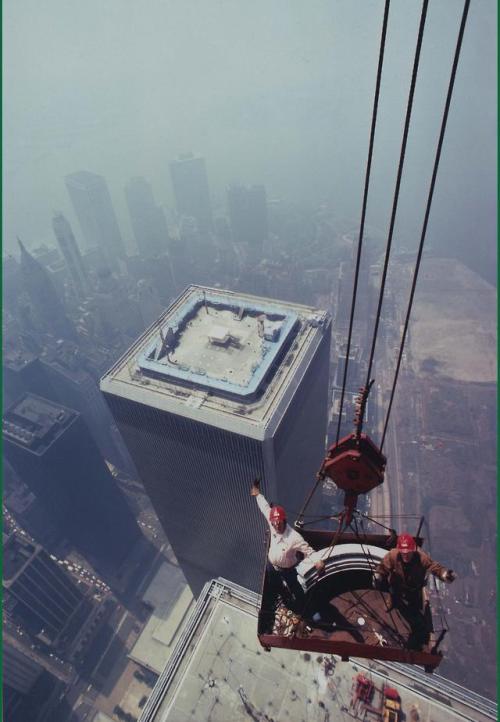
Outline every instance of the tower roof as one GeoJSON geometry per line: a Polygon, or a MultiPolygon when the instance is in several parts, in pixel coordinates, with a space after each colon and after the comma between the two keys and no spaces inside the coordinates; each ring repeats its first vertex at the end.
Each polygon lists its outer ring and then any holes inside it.
{"type": "Polygon", "coordinates": [[[77,412],[38,396],[28,393],[15,402],[4,414],[3,423],[3,430],[4,438],[17,445],[22,447],[31,452],[41,456],[79,415],[77,412]]]}
{"type": "Polygon", "coordinates": [[[271,420],[280,418],[294,394],[298,381],[305,373],[324,335],[329,332],[330,318],[328,314],[311,307],[199,286],[190,286],[138,340],[102,379],[100,390],[231,431],[261,438],[272,429],[271,420]]]}

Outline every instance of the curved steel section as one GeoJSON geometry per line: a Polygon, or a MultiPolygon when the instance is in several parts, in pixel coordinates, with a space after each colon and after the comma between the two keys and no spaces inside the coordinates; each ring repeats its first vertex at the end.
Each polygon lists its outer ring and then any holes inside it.
{"type": "MultiPolygon", "coordinates": [[[[297,572],[302,583],[306,590],[327,578],[339,574],[363,573],[359,581],[361,587],[367,584],[367,575],[371,575],[377,565],[387,553],[387,549],[371,545],[356,543],[348,543],[326,548],[315,552],[297,566],[297,572]],[[319,574],[313,564],[319,560],[325,561],[325,573],[319,574]]],[[[372,582],[368,581],[368,586],[372,582]]]]}

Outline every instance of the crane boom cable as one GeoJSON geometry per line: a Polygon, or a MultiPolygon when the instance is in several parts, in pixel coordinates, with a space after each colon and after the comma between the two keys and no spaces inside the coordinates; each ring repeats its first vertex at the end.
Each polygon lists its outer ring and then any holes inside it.
{"type": "Polygon", "coordinates": [[[424,244],[437,175],[452,97],[455,80],[470,2],[470,0],[465,0],[450,78],[435,159],[424,218],[418,252],[413,277],[402,337],[397,361],[393,383],[380,446],[381,451],[384,443],[398,379],[409,323],[424,244]]]}
{"type": "Polygon", "coordinates": [[[414,59],[403,134],[397,176],[386,248],[384,263],[373,334],[365,385],[369,383],[372,370],[382,306],[385,288],[392,242],[399,198],[400,189],[412,112],[417,77],[428,6],[428,0],[423,0],[417,42],[414,59]]]}
{"type": "Polygon", "coordinates": [[[351,343],[360,266],[361,254],[364,233],[364,229],[372,160],[380,90],[388,19],[390,0],[386,0],[385,4],[381,37],[375,91],[371,125],[369,147],[365,178],[365,182],[360,227],[358,241],[357,255],[350,315],[348,338],[346,352],[346,357],[343,376],[336,441],[338,443],[340,436],[342,416],[347,378],[347,374],[351,343]]]}

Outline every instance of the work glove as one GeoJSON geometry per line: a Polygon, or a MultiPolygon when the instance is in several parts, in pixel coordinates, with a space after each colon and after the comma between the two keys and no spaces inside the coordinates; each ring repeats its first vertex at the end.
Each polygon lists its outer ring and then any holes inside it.
{"type": "Polygon", "coordinates": [[[450,583],[454,581],[456,579],[456,575],[454,571],[450,569],[443,574],[443,581],[450,583]]]}
{"type": "Polygon", "coordinates": [[[324,574],[325,568],[325,562],[322,560],[317,560],[319,561],[315,562],[315,568],[317,569],[318,573],[318,575],[320,575],[324,574]]]}
{"type": "Polygon", "coordinates": [[[260,478],[258,477],[256,478],[255,478],[252,484],[250,491],[251,496],[256,496],[260,494],[260,478]]]}

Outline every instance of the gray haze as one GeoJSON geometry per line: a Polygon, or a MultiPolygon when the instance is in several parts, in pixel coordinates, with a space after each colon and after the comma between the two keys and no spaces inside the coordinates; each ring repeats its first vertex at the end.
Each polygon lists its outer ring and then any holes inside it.
{"type": "MultiPolygon", "coordinates": [[[[106,176],[126,243],[133,248],[123,189],[130,176],[142,175],[151,182],[158,202],[172,209],[173,203],[167,163],[180,153],[193,151],[205,156],[215,214],[225,212],[225,187],[232,181],[265,184],[269,198],[280,198],[307,206],[329,201],[340,222],[357,224],[359,218],[383,6],[382,0],[271,0],[197,0],[84,0],[5,0],[4,8],[4,252],[13,252],[17,234],[31,247],[43,242],[54,244],[50,223],[53,209],[63,210],[72,223],[78,242],[82,239],[63,182],[64,175],[83,168],[106,176]]],[[[428,235],[428,244],[454,254],[459,249],[490,281],[494,281],[496,234],[496,1],[472,0],[428,235]]],[[[397,228],[397,242],[413,248],[418,237],[462,7],[458,0],[435,0],[430,3],[397,228]]],[[[368,223],[384,232],[387,228],[421,3],[395,0],[391,7],[368,223]]]]}

